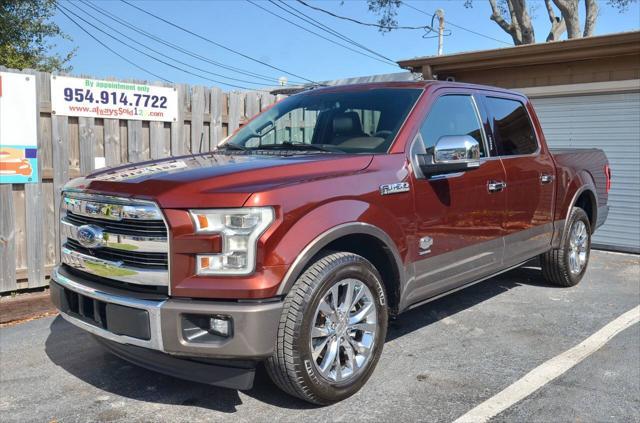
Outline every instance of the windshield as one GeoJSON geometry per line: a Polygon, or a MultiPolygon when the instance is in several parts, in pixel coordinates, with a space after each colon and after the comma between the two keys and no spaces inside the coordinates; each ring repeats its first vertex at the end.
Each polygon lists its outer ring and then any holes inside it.
{"type": "Polygon", "coordinates": [[[421,93],[420,89],[383,88],[345,92],[312,92],[291,96],[275,105],[242,128],[226,144],[227,148],[240,150],[287,149],[315,150],[336,153],[383,153],[387,151],[408,114],[421,93]]]}

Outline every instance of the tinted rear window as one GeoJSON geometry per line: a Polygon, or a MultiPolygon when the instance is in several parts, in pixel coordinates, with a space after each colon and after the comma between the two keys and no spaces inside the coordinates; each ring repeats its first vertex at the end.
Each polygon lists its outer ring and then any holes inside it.
{"type": "Polygon", "coordinates": [[[488,109],[493,118],[494,130],[499,154],[505,156],[531,154],[537,151],[538,146],[536,137],[528,114],[524,106],[520,101],[508,99],[492,97],[487,97],[486,100],[488,109]]]}

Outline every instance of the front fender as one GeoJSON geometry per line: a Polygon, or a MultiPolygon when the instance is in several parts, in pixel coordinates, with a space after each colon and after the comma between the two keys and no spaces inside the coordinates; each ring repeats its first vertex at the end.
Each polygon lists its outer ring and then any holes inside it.
{"type": "Polygon", "coordinates": [[[407,249],[405,234],[396,217],[381,207],[360,200],[344,199],[323,204],[309,212],[292,225],[286,229],[286,233],[282,236],[270,255],[273,260],[282,260],[289,267],[279,287],[278,294],[286,294],[297,278],[308,264],[309,260],[330,243],[346,235],[363,234],[374,236],[386,245],[393,254],[399,272],[402,279],[403,271],[403,264],[407,249]]]}

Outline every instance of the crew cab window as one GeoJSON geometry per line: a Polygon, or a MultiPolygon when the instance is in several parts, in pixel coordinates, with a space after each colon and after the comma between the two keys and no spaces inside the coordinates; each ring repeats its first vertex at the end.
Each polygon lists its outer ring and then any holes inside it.
{"type": "Polygon", "coordinates": [[[538,146],[536,136],[528,114],[524,106],[520,101],[502,98],[492,97],[486,97],[486,103],[489,111],[493,118],[494,133],[499,154],[504,156],[532,154],[537,151],[538,146]]]}
{"type": "Polygon", "coordinates": [[[435,145],[442,136],[457,136],[468,135],[474,138],[479,144],[482,158],[486,156],[482,135],[481,124],[472,99],[470,95],[446,95],[438,98],[432,106],[427,116],[422,125],[420,132],[427,153],[431,153],[435,145]]]}
{"type": "Polygon", "coordinates": [[[311,91],[288,97],[260,115],[239,130],[228,142],[229,146],[249,150],[280,149],[313,150],[321,150],[330,153],[383,153],[387,151],[412,108],[423,90],[411,88],[375,88],[377,89],[327,90],[311,91]]]}

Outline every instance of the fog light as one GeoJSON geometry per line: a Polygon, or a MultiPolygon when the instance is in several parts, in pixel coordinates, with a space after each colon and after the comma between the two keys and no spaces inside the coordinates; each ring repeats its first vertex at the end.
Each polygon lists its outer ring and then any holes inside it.
{"type": "Polygon", "coordinates": [[[210,317],[209,327],[209,331],[214,334],[224,337],[228,337],[230,334],[230,321],[222,316],[210,317]]]}
{"type": "Polygon", "coordinates": [[[230,338],[233,333],[233,321],[231,317],[226,315],[187,314],[181,315],[182,336],[187,342],[194,343],[214,343],[219,342],[225,338],[230,338]]]}

